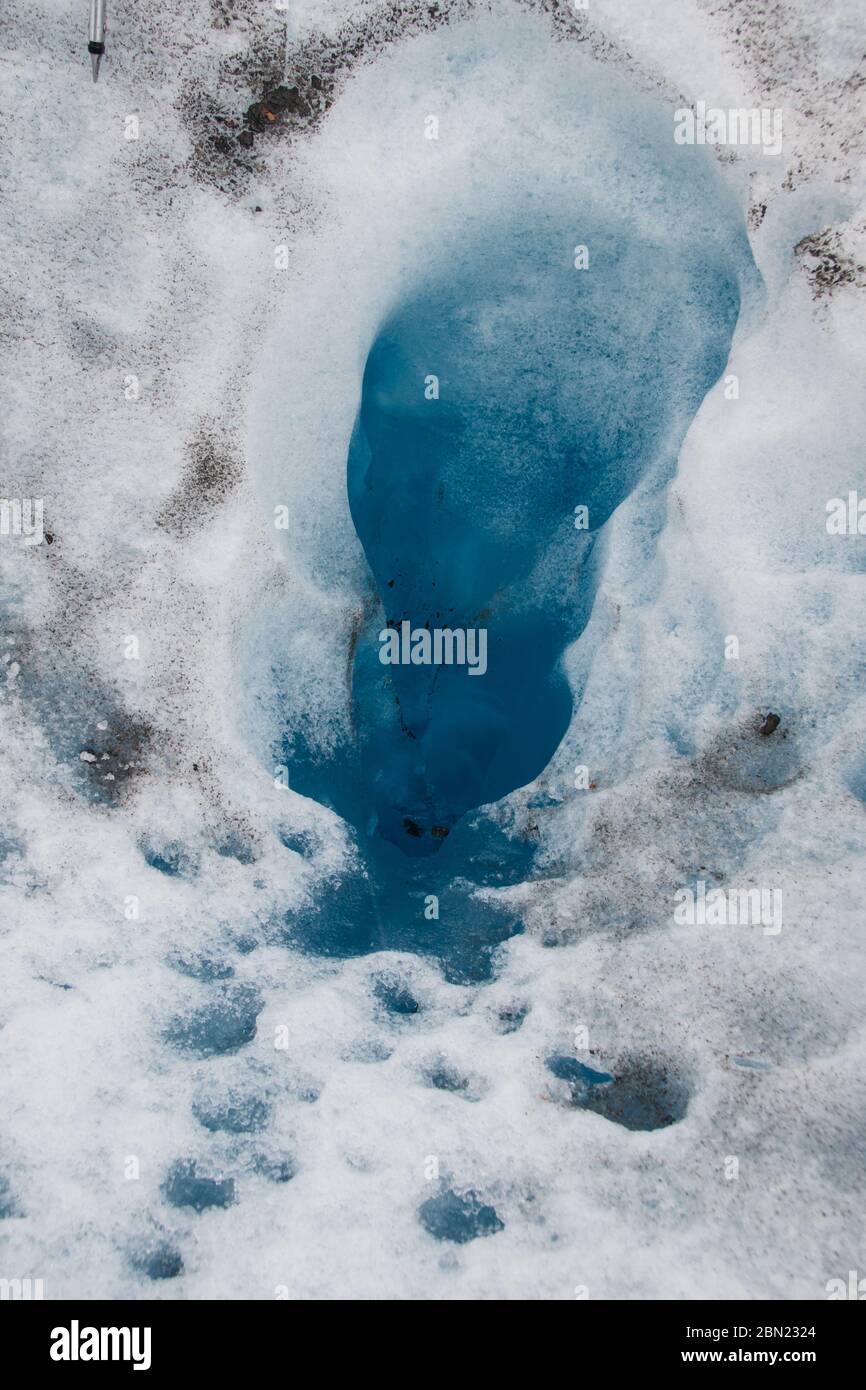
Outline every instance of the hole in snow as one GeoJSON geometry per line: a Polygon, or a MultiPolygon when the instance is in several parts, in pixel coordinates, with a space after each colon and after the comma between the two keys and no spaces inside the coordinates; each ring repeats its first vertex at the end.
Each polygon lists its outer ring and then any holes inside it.
{"type": "Polygon", "coordinates": [[[176,1278],[183,1273],[184,1267],[182,1256],[170,1242],[160,1239],[144,1241],[130,1253],[130,1263],[137,1272],[154,1281],[176,1278]]]}
{"type": "Polygon", "coordinates": [[[163,1185],[163,1193],[168,1204],[177,1208],[190,1208],[199,1213],[210,1208],[226,1208],[235,1202],[235,1180],[204,1175],[193,1160],[178,1160],[171,1167],[163,1185]]]}
{"type": "Polygon", "coordinates": [[[194,1101],[192,1107],[193,1115],[204,1128],[214,1132],[221,1131],[238,1134],[258,1132],[265,1128],[271,1113],[271,1107],[267,1101],[256,1095],[233,1092],[223,1097],[203,1097],[194,1101]]]}
{"type": "Polygon", "coordinates": [[[585,1064],[573,1057],[556,1055],[547,1059],[547,1069],[567,1087],[565,1103],[576,1108],[589,1110],[632,1131],[651,1131],[672,1125],[684,1117],[688,1106],[689,1094],[683,1082],[662,1063],[642,1057],[627,1058],[616,1074],[607,1073],[585,1064]]]}
{"type": "Polygon", "coordinates": [[[449,1190],[425,1201],[418,1209],[419,1220],[427,1232],[437,1240],[466,1243],[479,1237],[492,1235],[504,1229],[504,1225],[493,1207],[482,1202],[475,1192],[470,1191],[462,1195],[449,1190]]]}
{"type": "Polygon", "coordinates": [[[171,1021],[164,1032],[165,1041],[181,1050],[202,1057],[232,1053],[255,1038],[257,1017],[263,1007],[261,996],[250,985],[222,986],[214,997],[201,1007],[171,1021]]]}

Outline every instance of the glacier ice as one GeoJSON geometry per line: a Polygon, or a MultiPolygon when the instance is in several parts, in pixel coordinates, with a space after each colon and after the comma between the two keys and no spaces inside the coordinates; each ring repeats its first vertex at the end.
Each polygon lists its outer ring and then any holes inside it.
{"type": "Polygon", "coordinates": [[[864,537],[827,532],[827,503],[859,486],[863,446],[862,213],[855,7],[844,0],[807,12],[594,0],[587,17],[533,0],[420,9],[313,0],[285,15],[241,0],[218,31],[207,0],[173,11],[144,0],[128,12],[107,82],[75,84],[65,20],[38,1],[8,62],[8,138],[0,151],[13,222],[2,314],[14,350],[4,358],[4,494],[44,501],[44,545],[0,535],[4,620],[0,682],[0,1028],[4,1125],[0,1143],[0,1275],[45,1280],[46,1298],[559,1298],[825,1297],[826,1282],[862,1262],[864,775],[864,537]],[[468,628],[489,627],[486,675],[385,667],[376,654],[387,620],[435,625],[440,582],[468,628]],[[784,112],[784,152],[691,150],[672,141],[675,108],[758,106],[770,71],[784,112]],[[673,921],[675,893],[694,882],[784,893],[782,931],[705,930],[673,921]],[[315,113],[233,146],[265,59],[301,87],[322,63],[315,113]],[[475,757],[477,714],[500,658],[500,742],[475,757]],[[570,485],[568,453],[585,427],[605,468],[570,485]],[[425,753],[416,765],[394,734],[394,676],[425,753]],[[572,304],[592,381],[562,368],[572,304]],[[461,441],[486,468],[473,493],[461,441]],[[446,428],[425,456],[421,444],[435,411],[446,428]],[[404,437],[428,467],[398,466],[404,437]],[[122,138],[128,112],[139,113],[140,140],[122,138]]]}

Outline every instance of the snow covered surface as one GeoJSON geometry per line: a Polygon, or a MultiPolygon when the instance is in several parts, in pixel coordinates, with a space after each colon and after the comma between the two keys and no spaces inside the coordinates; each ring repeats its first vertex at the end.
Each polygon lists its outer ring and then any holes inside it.
{"type": "Polygon", "coordinates": [[[47,1297],[823,1298],[826,1281],[864,1267],[863,903],[866,899],[863,536],[828,534],[826,503],[862,485],[866,433],[861,45],[856,5],[650,3],[414,5],[259,3],[113,3],[101,81],[90,83],[80,4],[8,2],[4,19],[3,498],[44,498],[44,543],[0,535],[4,649],[0,845],[0,1276],[44,1278],[47,1297]],[[496,811],[514,833],[538,840],[539,873],[503,893],[526,929],[499,948],[491,983],[453,983],[428,956],[317,958],[285,945],[278,925],[353,861],[347,828],[328,810],[281,785],[272,754],[286,710],[311,713],[324,740],[346,721],[346,664],[368,577],[346,504],[345,462],[365,356],[381,316],[421,261],[438,258],[474,211],[482,221],[530,166],[554,182],[611,138],[610,198],[617,199],[617,141],[641,141],[631,99],[669,110],[695,104],[783,108],[783,155],[745,146],[708,155],[748,229],[763,288],[745,303],[728,366],[739,396],[716,384],[692,421],[659,514],[637,489],[609,521],[593,618],[565,662],[581,703],[550,768],[496,811]],[[624,1080],[680,1117],[658,1129],[636,1129],[582,1104],[546,1063],[564,1055],[624,1080]],[[675,892],[696,883],[783,891],[783,927],[678,925],[675,892]],[[494,1208],[499,1223],[466,1244],[435,1238],[418,1209],[450,1191],[494,1208]],[[246,109],[277,84],[300,88],[298,107],[239,146],[246,109]],[[579,148],[588,85],[601,103],[591,149],[579,148]],[[411,994],[414,1013],[383,1005],[383,978],[411,994]],[[575,766],[588,767],[592,789],[574,788],[575,766]]]}

